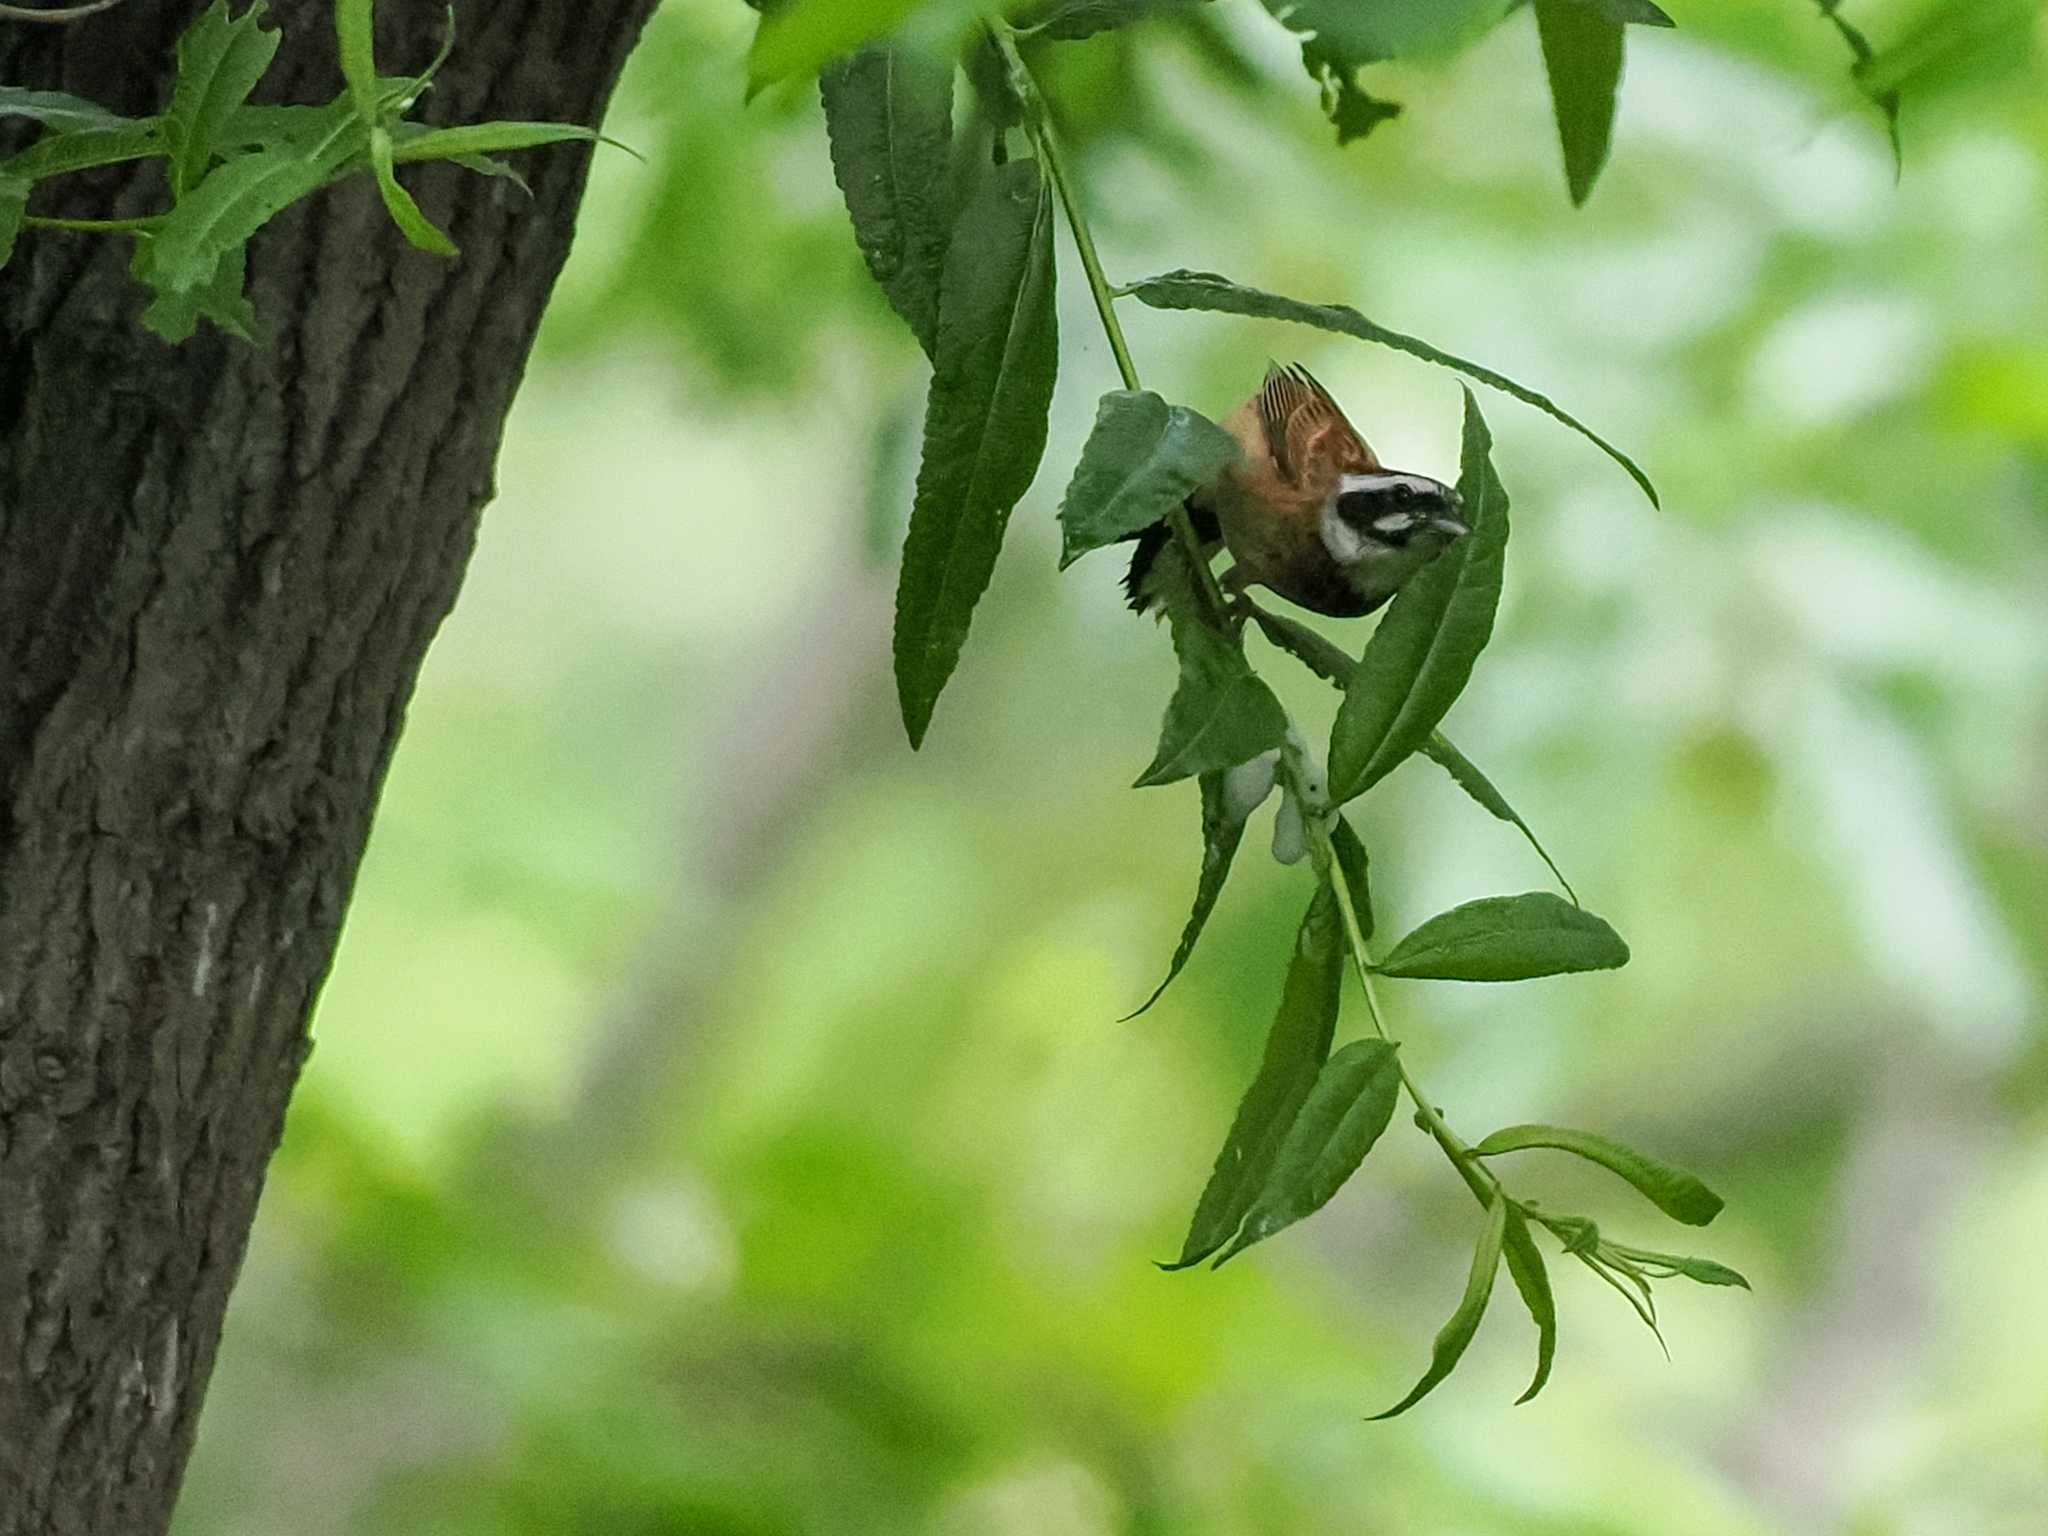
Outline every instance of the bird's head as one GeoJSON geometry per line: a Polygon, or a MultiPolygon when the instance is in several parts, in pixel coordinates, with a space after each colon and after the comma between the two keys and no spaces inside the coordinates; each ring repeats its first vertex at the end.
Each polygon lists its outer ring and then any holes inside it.
{"type": "Polygon", "coordinates": [[[1424,475],[1382,469],[1344,474],[1321,516],[1321,540],[1352,586],[1375,603],[1386,600],[1412,574],[1438,557],[1469,530],[1456,489],[1424,475]]]}

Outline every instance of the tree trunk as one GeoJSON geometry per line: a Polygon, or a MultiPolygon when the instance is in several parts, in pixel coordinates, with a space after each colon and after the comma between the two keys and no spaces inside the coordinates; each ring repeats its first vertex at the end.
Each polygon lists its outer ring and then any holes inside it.
{"type": "MultiPolygon", "coordinates": [[[[0,282],[0,1456],[0,1535],[152,1536],[166,1528],[269,1157],[309,1044],[307,1018],[329,963],[383,776],[425,648],[455,597],[490,483],[503,421],[570,235],[588,159],[580,145],[522,156],[534,193],[441,166],[406,173],[422,203],[465,252],[450,264],[404,246],[366,180],[344,184],[283,215],[251,246],[249,287],[266,334],[253,348],[209,331],[175,349],[143,332],[124,239],[29,230],[0,282]]],[[[453,57],[422,105],[430,121],[535,118],[595,122],[653,0],[464,0],[453,57]]],[[[0,22],[0,81],[73,90],[130,113],[158,108],[175,39],[200,0],[130,0],[104,15],[63,27],[0,22]]],[[[310,102],[337,93],[331,0],[273,0],[285,40],[262,99],[310,102]]],[[[161,207],[161,176],[122,168],[39,194],[36,211],[116,218],[161,207]]],[[[421,67],[439,42],[441,3],[385,0],[378,53],[387,74],[421,67]]]]}

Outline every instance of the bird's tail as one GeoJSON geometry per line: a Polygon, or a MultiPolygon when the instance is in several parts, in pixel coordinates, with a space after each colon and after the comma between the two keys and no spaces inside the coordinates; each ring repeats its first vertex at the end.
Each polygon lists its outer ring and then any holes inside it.
{"type": "MultiPolygon", "coordinates": [[[[1169,525],[1163,521],[1146,528],[1133,536],[1136,546],[1124,580],[1124,588],[1130,609],[1139,613],[1147,612],[1155,605],[1158,595],[1152,576],[1154,566],[1161,552],[1172,542],[1173,535],[1169,525]]],[[[1184,503],[1195,533],[1207,549],[1221,539],[1220,525],[1215,513],[1190,497],[1184,503]]]]}

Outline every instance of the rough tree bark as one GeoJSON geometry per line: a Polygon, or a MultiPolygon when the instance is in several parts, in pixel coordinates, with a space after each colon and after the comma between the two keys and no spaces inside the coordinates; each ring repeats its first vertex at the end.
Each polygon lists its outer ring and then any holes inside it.
{"type": "MultiPolygon", "coordinates": [[[[568,240],[588,161],[580,146],[527,155],[531,203],[508,184],[435,167],[407,177],[465,253],[453,266],[405,247],[366,184],[333,189],[280,219],[251,248],[251,292],[269,335],[255,348],[210,333],[172,350],[142,331],[122,240],[30,232],[0,282],[0,1536],[152,1536],[166,1528],[263,1177],[309,1044],[307,1017],[328,965],[386,766],[424,650],[456,593],[490,485],[502,424],[568,240]]],[[[423,105],[428,119],[540,118],[595,122],[653,0],[463,0],[455,55],[423,105]]],[[[75,91],[132,113],[160,104],[172,42],[201,0],[133,0],[65,28],[0,22],[0,81],[75,91]]],[[[329,0],[272,0],[286,39],[263,98],[325,101],[339,89],[329,0]]],[[[115,218],[161,206],[153,174],[96,174],[37,210],[115,218]]],[[[385,0],[378,55],[393,72],[427,60],[443,23],[441,0],[385,0]]]]}

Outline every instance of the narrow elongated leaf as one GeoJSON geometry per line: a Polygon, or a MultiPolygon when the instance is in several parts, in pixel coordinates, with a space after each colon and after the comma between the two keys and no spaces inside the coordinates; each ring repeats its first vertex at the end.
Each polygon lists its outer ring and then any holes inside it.
{"type": "Polygon", "coordinates": [[[1243,1098],[1195,1212],[1179,1260],[1160,1267],[1177,1270],[1200,1262],[1221,1248],[1235,1234],[1262,1188],[1279,1152],[1330,1051],[1338,1009],[1344,949],[1335,904],[1327,886],[1319,886],[1302,923],[1260,1069],[1243,1098]]]}
{"type": "Polygon", "coordinates": [[[1489,1135],[1474,1148],[1476,1155],[1488,1157],[1531,1148],[1548,1148],[1569,1152],[1605,1167],[1628,1182],[1667,1215],[1688,1225],[1705,1226],[1722,1210],[1724,1201],[1695,1177],[1606,1138],[1591,1133],[1545,1124],[1514,1125],[1489,1135]]]}
{"type": "Polygon", "coordinates": [[[149,280],[160,289],[184,290],[197,287],[211,279],[223,254],[240,246],[281,210],[323,185],[368,142],[365,129],[346,105],[324,109],[325,132],[306,141],[292,141],[227,161],[216,167],[174,207],[150,243],[153,251],[149,280]]]}
{"type": "Polygon", "coordinates": [[[32,183],[26,179],[0,173],[0,268],[4,268],[10,260],[26,214],[26,206],[32,183]]]}
{"type": "Polygon", "coordinates": [[[1456,1311],[1435,1337],[1430,1365],[1412,1390],[1392,1408],[1368,1417],[1373,1420],[1391,1418],[1415,1405],[1450,1374],[1475,1335],[1486,1308],[1501,1259],[1508,1213],[1507,1201],[1497,1194],[1489,1204],[1487,1225],[1476,1247],[1465,1292],[1456,1311]]]}
{"type": "Polygon", "coordinates": [[[1268,1177],[1235,1239],[1216,1260],[1217,1265],[1320,1209],[1357,1170],[1390,1121],[1401,1086],[1395,1046],[1383,1039],[1354,1041],[1328,1058],[1281,1143],[1268,1177]]]}
{"type": "Polygon", "coordinates": [[[1358,664],[1351,656],[1321,634],[1292,618],[1254,606],[1251,612],[1260,629],[1273,644],[1295,656],[1313,673],[1341,689],[1347,685],[1358,664]]]}
{"type": "Polygon", "coordinates": [[[335,20],[340,68],[358,113],[367,125],[375,125],[381,116],[374,62],[374,0],[335,0],[335,20]]]}
{"type": "Polygon", "coordinates": [[[153,120],[119,128],[100,128],[50,133],[0,164],[0,175],[33,181],[86,169],[132,161],[163,153],[163,144],[153,120]]]}
{"type": "Polygon", "coordinates": [[[1136,787],[1147,787],[1237,765],[1281,745],[1287,732],[1287,714],[1265,683],[1254,674],[1240,649],[1191,612],[1179,609],[1170,612],[1175,647],[1180,661],[1180,680],[1165,715],[1155,760],[1136,781],[1136,787]]]}
{"type": "Polygon", "coordinates": [[[1240,453],[1236,438],[1198,413],[1167,402],[1149,391],[1112,391],[1101,397],[1095,422],[1059,511],[1063,537],[1061,568],[1093,549],[1122,541],[1161,521],[1199,487],[1211,483],[1240,453]]]}
{"type": "Polygon", "coordinates": [[[1557,1330],[1555,1303],[1545,1262],[1522,1213],[1510,1204],[1506,1215],[1503,1252],[1506,1266],[1538,1330],[1538,1358],[1533,1380],[1516,1403],[1527,1403],[1539,1393],[1548,1380],[1554,1358],[1557,1330]]]}
{"type": "Polygon", "coordinates": [[[1348,684],[1333,726],[1329,759],[1332,799],[1338,805],[1366,791],[1427,741],[1464,686],[1490,635],[1500,594],[1508,521],[1508,500],[1489,459],[1491,438],[1471,392],[1467,389],[1459,492],[1472,531],[1406,583],[1373,633],[1348,684]]]}
{"type": "Polygon", "coordinates": [[[226,0],[216,0],[181,35],[177,44],[177,75],[170,100],[161,118],[162,139],[169,156],[169,177],[174,198],[181,196],[202,179],[219,150],[221,134],[267,70],[280,43],[282,33],[259,26],[266,7],[258,0],[230,20],[226,0]]]}
{"type": "Polygon", "coordinates": [[[417,248],[448,258],[459,256],[459,250],[452,240],[422,212],[413,198],[396,179],[393,162],[393,145],[389,130],[379,125],[370,130],[369,158],[384,203],[393,221],[409,242],[417,248]]]}
{"type": "Polygon", "coordinates": [[[1583,205],[1608,155],[1624,52],[1623,26],[1580,0],[1533,0],[1572,203],[1583,205]]]}
{"type": "Polygon", "coordinates": [[[59,91],[37,90],[0,84],[0,117],[13,116],[28,117],[54,130],[119,129],[137,126],[137,121],[123,117],[87,99],[59,91]]]}
{"type": "Polygon", "coordinates": [[[923,449],[897,597],[893,658],[902,712],[912,746],[922,742],[939,694],[956,666],[975,607],[989,580],[1011,510],[1030,484],[1042,455],[1057,361],[1051,202],[1034,163],[1019,161],[992,169],[960,215],[947,255],[923,449]]]}
{"type": "Polygon", "coordinates": [[[1369,863],[1365,847],[1348,822],[1339,813],[1331,820],[1330,833],[1333,854],[1350,895],[1360,928],[1360,939],[1370,940],[1374,931],[1374,920],[1369,885],[1369,863]]]}
{"type": "Polygon", "coordinates": [[[498,121],[443,128],[435,128],[402,137],[394,132],[393,159],[398,164],[448,159],[466,164],[465,157],[539,147],[569,141],[598,142],[603,138],[595,129],[569,123],[498,121]]]}
{"type": "Polygon", "coordinates": [[[1670,1254],[1610,1243],[1601,1250],[1609,1256],[1628,1263],[1638,1273],[1654,1279],[1683,1277],[1701,1284],[1751,1289],[1748,1282],[1738,1271],[1713,1261],[1689,1256],[1670,1254]]]}
{"type": "Polygon", "coordinates": [[[1382,345],[1457,372],[1533,406],[1585,437],[1626,471],[1655,505],[1659,504],[1655,488],[1643,471],[1625,454],[1545,396],[1523,386],[1501,374],[1373,322],[1349,306],[1309,303],[1241,286],[1215,273],[1178,270],[1138,281],[1125,290],[1152,308],[1172,310],[1195,310],[1288,321],[1382,345]]]}
{"type": "Polygon", "coordinates": [[[819,76],[833,170],[850,215],[857,244],[873,278],[929,356],[935,353],[941,276],[948,240],[946,189],[952,118],[953,62],[907,43],[887,40],[826,66],[819,76]]]}
{"type": "Polygon", "coordinates": [[[1630,958],[1626,943],[1600,918],[1547,891],[1478,899],[1431,918],[1400,940],[1375,968],[1383,974],[1401,978],[1489,982],[1511,981],[1620,967],[1630,958]]]}
{"type": "Polygon", "coordinates": [[[1423,743],[1422,752],[1441,766],[1467,795],[1498,819],[1516,827],[1550,870],[1573,903],[1578,904],[1575,892],[1528,825],[1484,774],[1446,737],[1438,730],[1423,743]]]}
{"type": "Polygon", "coordinates": [[[1202,811],[1203,858],[1193,905],[1164,978],[1143,1004],[1120,1023],[1135,1018],[1150,1008],[1184,968],[1221,893],[1250,816],[1270,794],[1274,779],[1273,759],[1264,755],[1226,770],[1212,770],[1199,776],[1202,811]]]}

